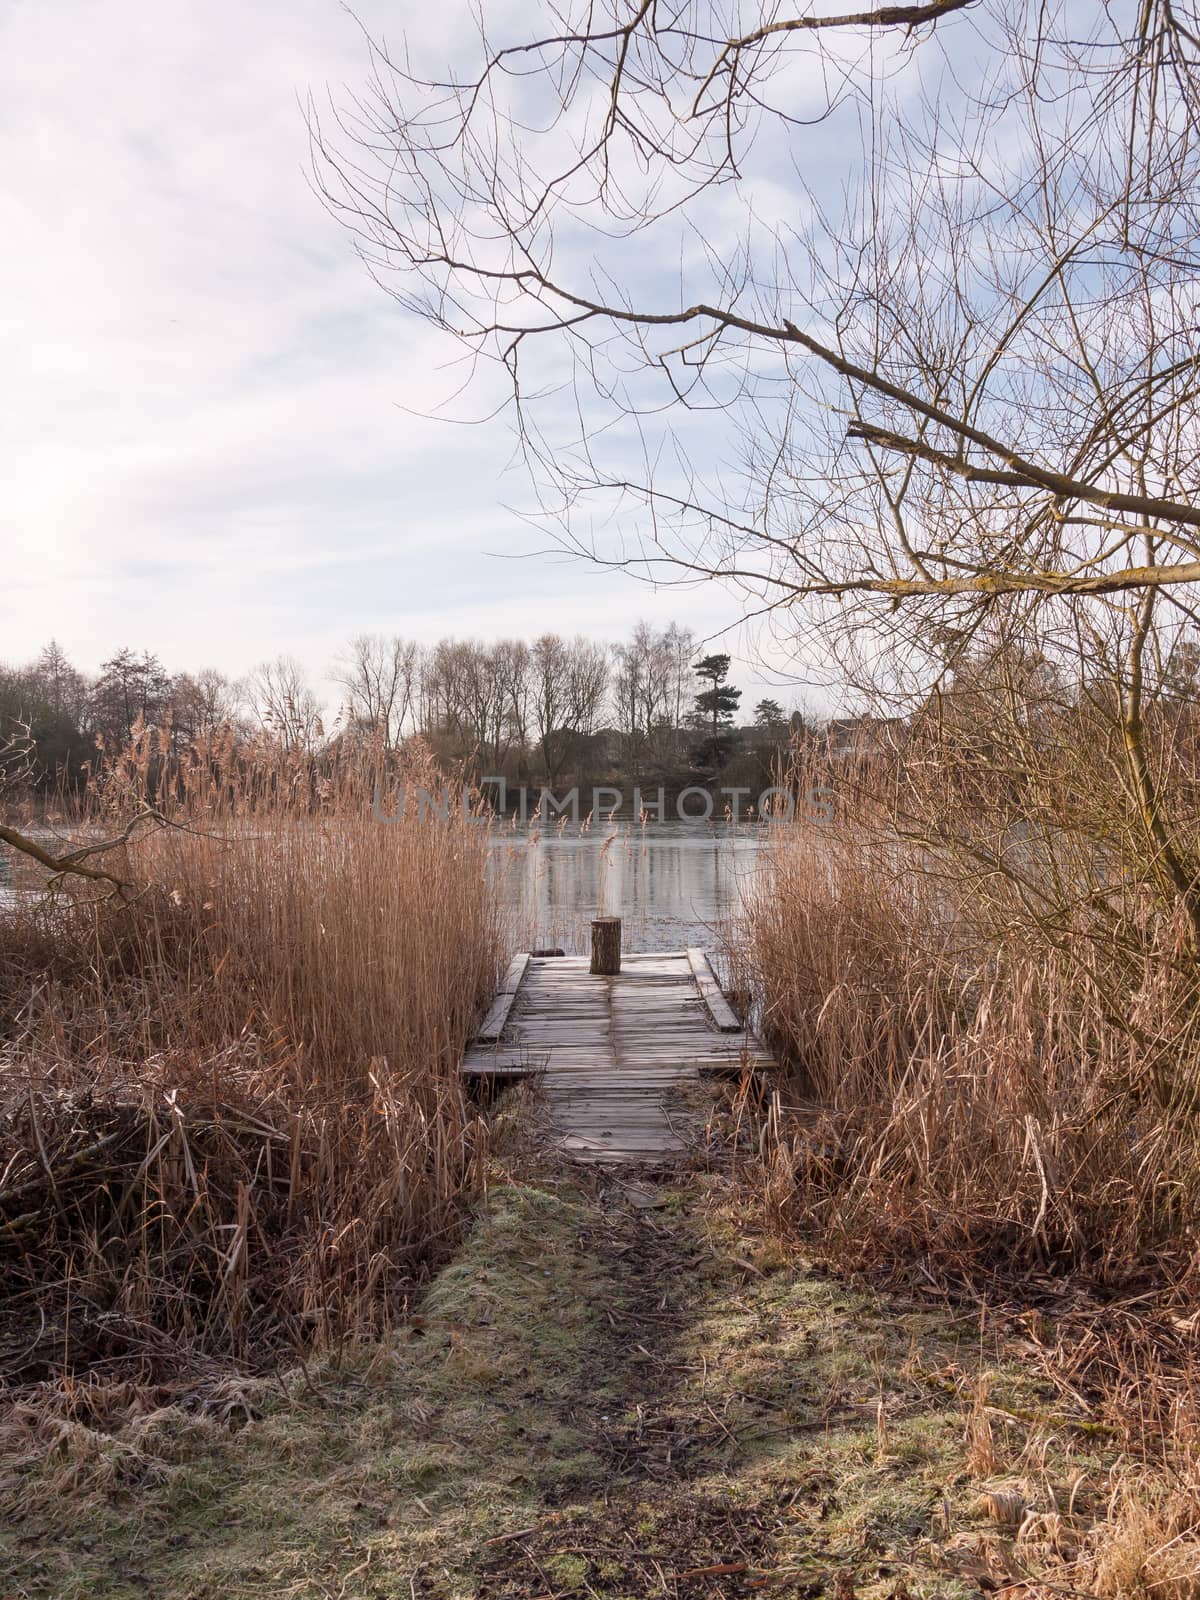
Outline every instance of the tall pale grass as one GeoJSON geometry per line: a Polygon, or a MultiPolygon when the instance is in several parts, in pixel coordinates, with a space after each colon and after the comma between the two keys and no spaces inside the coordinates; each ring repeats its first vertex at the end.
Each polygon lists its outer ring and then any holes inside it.
{"type": "Polygon", "coordinates": [[[776,833],[747,906],[739,981],[756,987],[768,1033],[795,1070],[771,1125],[765,1179],[767,1200],[780,1221],[816,1224],[845,1251],[936,1262],[948,1273],[981,1279],[1028,1269],[1085,1270],[1093,1282],[1115,1286],[1145,1274],[1187,1271],[1200,1191],[1200,1134],[1194,1114],[1200,1065],[1194,1030],[1195,991],[1190,979],[1149,944],[1121,995],[1101,993],[1072,951],[996,938],[972,920],[970,903],[955,903],[920,851],[876,837],[799,825],[776,833]],[[1170,1093],[1160,1093],[1164,1055],[1174,1062],[1170,1093]]]}
{"type": "MultiPolygon", "coordinates": [[[[7,1004],[0,1111],[0,1234],[8,1293],[0,1318],[42,1320],[21,1375],[48,1378],[96,1368],[160,1377],[197,1358],[231,1358],[262,1365],[284,1349],[318,1347],[382,1325],[429,1258],[445,1248],[479,1173],[484,1131],[458,1080],[461,1046],[494,987],[502,940],[486,877],[486,833],[459,812],[379,823],[362,784],[271,782],[258,770],[173,796],[170,827],[155,830],[118,856],[135,898],[97,897],[92,887],[5,921],[0,939],[0,974],[7,1004]]],[[[418,752],[406,778],[432,784],[436,776],[418,752]]]]}
{"type": "MultiPolygon", "coordinates": [[[[1082,1539],[1064,1592],[1191,1599],[1200,1593],[1200,1392],[1195,1385],[1200,1206],[1200,1009],[1194,949],[1182,914],[1136,866],[1136,836],[1105,824],[1103,773],[1090,779],[1101,799],[1087,812],[1087,759],[1005,784],[926,745],[905,761],[881,758],[839,771],[837,815],[827,827],[799,820],[775,827],[732,948],[736,984],[754,992],[765,1029],[790,1067],[776,1088],[755,1174],[766,1210],[780,1229],[805,1235],[841,1264],[903,1272],[908,1281],[1018,1307],[1026,1297],[1055,1320],[1042,1348],[1045,1370],[1072,1409],[1087,1394],[1091,1420],[1122,1452],[1111,1459],[1111,1498],[1082,1539]],[[1057,783],[1076,808],[1043,806],[1037,786],[1057,783]]],[[[1184,817],[1191,798],[1182,783],[1170,797],[1184,817]]]]}

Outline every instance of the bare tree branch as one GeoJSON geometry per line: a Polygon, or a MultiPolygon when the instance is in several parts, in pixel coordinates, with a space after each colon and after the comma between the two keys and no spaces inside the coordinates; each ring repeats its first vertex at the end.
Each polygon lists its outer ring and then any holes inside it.
{"type": "Polygon", "coordinates": [[[107,869],[87,866],[89,859],[129,844],[138,828],[144,824],[157,827],[169,826],[167,819],[156,810],[147,806],[133,817],[116,836],[55,855],[27,833],[0,823],[0,842],[10,846],[49,870],[52,875],[48,882],[49,887],[56,887],[65,877],[74,876],[91,881],[106,883],[124,898],[135,892],[135,885],[128,879],[107,869]]]}
{"type": "Polygon", "coordinates": [[[1200,509],[1183,502],[1103,490],[1072,477],[1045,469],[1024,461],[1014,453],[997,446],[997,453],[1012,464],[1008,470],[980,468],[918,440],[909,439],[868,422],[854,421],[848,426],[847,437],[867,442],[884,449],[899,451],[932,463],[972,483],[1049,490],[1058,500],[1077,500],[1100,506],[1107,510],[1148,517],[1156,521],[1200,526],[1200,509]]]}

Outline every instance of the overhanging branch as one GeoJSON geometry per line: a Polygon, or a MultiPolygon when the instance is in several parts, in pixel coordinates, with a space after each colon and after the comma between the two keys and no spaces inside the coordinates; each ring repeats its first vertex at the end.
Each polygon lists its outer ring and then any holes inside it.
{"type": "Polygon", "coordinates": [[[47,850],[32,837],[19,830],[0,823],[0,843],[6,844],[49,870],[51,874],[50,885],[54,886],[65,877],[75,876],[91,881],[107,883],[118,893],[124,895],[132,891],[133,887],[129,880],[103,868],[87,865],[88,859],[127,844],[141,823],[167,827],[167,821],[158,811],[148,808],[135,815],[117,836],[56,855],[47,850]]]}
{"type": "Polygon", "coordinates": [[[1043,573],[1006,571],[943,579],[912,578],[831,580],[827,583],[796,585],[797,594],[835,596],[859,593],[882,595],[897,602],[922,596],[974,596],[986,597],[1025,593],[1068,596],[1102,595],[1159,588],[1200,582],[1200,560],[1164,566],[1130,567],[1111,572],[1080,575],[1055,572],[1043,573]]]}
{"type": "Polygon", "coordinates": [[[866,421],[857,420],[850,423],[846,436],[888,450],[897,451],[936,465],[971,483],[1049,490],[1059,498],[1075,500],[1097,505],[1109,511],[1144,516],[1156,521],[1182,522],[1200,527],[1200,509],[1180,502],[1154,497],[1104,490],[1071,477],[1021,463],[1018,456],[1010,454],[1008,458],[1015,464],[1007,469],[984,468],[976,466],[919,440],[908,438],[866,421]]]}

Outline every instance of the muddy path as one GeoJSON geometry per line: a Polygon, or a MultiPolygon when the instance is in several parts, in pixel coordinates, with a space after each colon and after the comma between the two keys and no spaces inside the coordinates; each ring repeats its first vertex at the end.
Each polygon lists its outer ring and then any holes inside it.
{"type": "Polygon", "coordinates": [[[566,1581],[583,1593],[739,1593],[774,1565],[777,1518],[770,1507],[739,1506],[720,1476],[736,1477],[739,1453],[738,1424],[725,1421],[732,1396],[707,1383],[695,1360],[693,1326],[709,1301],[714,1254],[656,1190],[652,1173],[629,1178],[601,1176],[594,1183],[591,1215],[578,1234],[578,1247],[601,1266],[609,1291],[597,1307],[595,1334],[580,1365],[579,1390],[561,1406],[561,1422],[581,1438],[586,1465],[575,1481],[548,1483],[536,1523],[489,1544],[478,1567],[478,1595],[505,1597],[557,1592],[566,1581]]]}

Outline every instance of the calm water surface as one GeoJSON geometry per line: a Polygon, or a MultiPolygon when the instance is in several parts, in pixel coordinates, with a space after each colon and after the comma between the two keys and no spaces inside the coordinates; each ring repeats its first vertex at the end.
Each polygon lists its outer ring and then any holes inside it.
{"type": "Polygon", "coordinates": [[[713,947],[715,930],[738,911],[754,871],[764,835],[757,825],[696,822],[602,823],[587,831],[572,823],[562,830],[497,826],[491,837],[491,868],[510,913],[515,948],[560,946],[571,952],[588,948],[590,918],[599,915],[621,915],[625,950],[678,949],[690,944],[713,947]]]}
{"type": "MultiPolygon", "coordinates": [[[[708,822],[698,820],[637,823],[618,820],[589,827],[571,823],[562,829],[494,824],[489,834],[491,872],[508,912],[512,949],[559,947],[575,953],[590,948],[590,920],[597,915],[620,915],[623,920],[623,947],[629,951],[679,949],[693,943],[713,950],[718,928],[738,913],[764,841],[765,829],[753,823],[708,822]]],[[[0,909],[30,897],[10,885],[0,859],[0,909]]]]}

